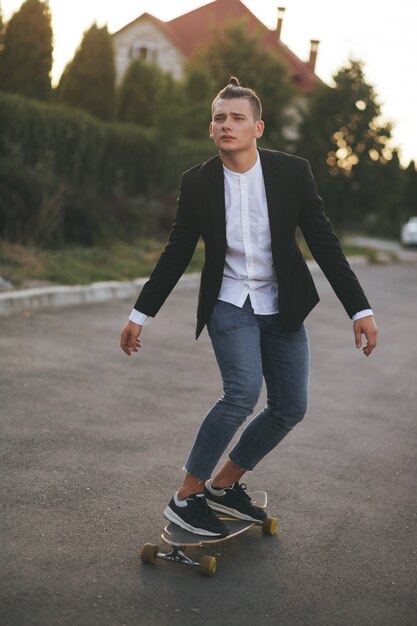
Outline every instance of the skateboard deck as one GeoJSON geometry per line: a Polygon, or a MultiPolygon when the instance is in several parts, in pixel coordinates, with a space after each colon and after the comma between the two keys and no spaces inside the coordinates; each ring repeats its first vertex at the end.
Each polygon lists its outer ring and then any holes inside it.
{"type": "MultiPolygon", "coordinates": [[[[172,551],[168,553],[159,552],[159,546],[152,544],[144,544],[141,553],[141,560],[145,563],[154,564],[157,558],[184,564],[198,566],[200,574],[207,576],[213,576],[217,567],[217,559],[213,556],[203,555],[200,561],[196,561],[185,555],[185,548],[198,548],[231,540],[235,537],[244,533],[255,526],[260,526],[264,535],[275,535],[277,530],[278,522],[276,518],[267,518],[262,522],[245,521],[224,513],[216,512],[217,516],[225,523],[229,531],[229,535],[222,537],[211,537],[190,532],[172,523],[166,525],[161,535],[162,541],[172,547],[172,551]]],[[[267,493],[262,491],[248,493],[254,505],[260,508],[266,508],[267,502],[267,493]]]]}

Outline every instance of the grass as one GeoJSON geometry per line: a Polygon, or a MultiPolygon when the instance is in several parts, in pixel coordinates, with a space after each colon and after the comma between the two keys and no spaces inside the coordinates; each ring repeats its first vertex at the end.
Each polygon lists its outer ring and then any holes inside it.
{"type": "MultiPolygon", "coordinates": [[[[25,246],[4,241],[0,241],[0,276],[9,281],[16,287],[23,288],[39,284],[88,284],[92,282],[114,280],[129,280],[150,274],[164,247],[164,242],[150,239],[134,244],[116,243],[107,247],[89,247],[73,246],[58,250],[44,250],[29,246],[25,246]]],[[[197,271],[202,268],[204,254],[202,244],[199,243],[191,263],[187,271],[197,271]]]]}
{"type": "MultiPolygon", "coordinates": [[[[0,276],[9,281],[17,288],[27,288],[35,285],[58,284],[72,285],[77,284],[88,284],[92,282],[114,280],[118,281],[129,280],[149,275],[166,243],[153,239],[141,240],[135,244],[117,243],[107,247],[88,247],[74,246],[59,250],[44,250],[0,240],[0,276]]],[[[204,244],[200,241],[187,271],[194,272],[201,270],[204,258],[204,244]]],[[[344,248],[346,255],[363,254],[367,255],[371,252],[364,248],[348,246],[344,248]]],[[[312,258],[304,242],[299,241],[306,258],[312,258]]]]}

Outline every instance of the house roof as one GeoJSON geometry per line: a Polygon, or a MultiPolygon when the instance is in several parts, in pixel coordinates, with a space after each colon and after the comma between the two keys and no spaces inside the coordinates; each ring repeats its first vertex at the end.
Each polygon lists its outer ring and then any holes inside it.
{"type": "Polygon", "coordinates": [[[148,13],[144,13],[135,20],[118,31],[119,33],[144,19],[151,20],[186,57],[190,57],[197,48],[210,42],[213,28],[221,29],[226,23],[246,18],[248,25],[248,29],[251,34],[258,32],[266,49],[272,52],[279,50],[282,55],[287,61],[291,75],[299,90],[303,92],[311,92],[320,79],[315,75],[308,62],[301,61],[285,44],[278,40],[276,31],[268,29],[240,0],[215,0],[207,4],[167,22],[162,21],[148,13]]]}
{"type": "Polygon", "coordinates": [[[162,31],[180,51],[184,53],[185,56],[190,56],[186,45],[179,35],[171,27],[169,22],[165,22],[157,18],[149,13],[145,12],[131,22],[121,28],[112,35],[113,37],[131,28],[135,25],[143,21],[149,21],[162,31]]]}

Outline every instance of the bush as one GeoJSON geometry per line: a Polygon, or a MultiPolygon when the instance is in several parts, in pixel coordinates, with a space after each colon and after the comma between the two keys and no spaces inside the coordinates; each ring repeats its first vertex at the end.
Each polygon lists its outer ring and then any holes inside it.
{"type": "Polygon", "coordinates": [[[182,137],[181,131],[176,135],[132,124],[112,124],[100,122],[86,113],[69,109],[61,105],[40,103],[24,97],[0,93],[0,237],[11,241],[52,247],[70,243],[88,245],[106,243],[120,239],[128,241],[138,236],[156,236],[160,227],[169,228],[172,223],[181,172],[210,157],[216,152],[210,139],[193,140],[182,137]]]}
{"type": "Polygon", "coordinates": [[[157,173],[153,157],[157,143],[157,132],[136,126],[103,124],[83,113],[72,111],[60,106],[46,105],[18,96],[0,93],[0,236],[13,241],[31,241],[45,245],[69,242],[92,243],[117,235],[127,237],[134,231],[146,231],[156,220],[150,214],[146,203],[138,199],[146,196],[154,186],[157,173]]]}

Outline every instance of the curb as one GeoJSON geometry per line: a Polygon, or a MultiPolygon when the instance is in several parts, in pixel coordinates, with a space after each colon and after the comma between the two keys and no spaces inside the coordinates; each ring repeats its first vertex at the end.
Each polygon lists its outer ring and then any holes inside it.
{"type": "MultiPolygon", "coordinates": [[[[0,294],[0,317],[37,310],[47,310],[51,308],[58,308],[77,305],[98,303],[113,300],[120,300],[137,297],[140,289],[149,278],[140,278],[133,281],[117,282],[119,281],[98,282],[87,285],[43,287],[10,292],[0,294]]],[[[176,288],[193,288],[198,286],[200,278],[200,273],[192,273],[182,276],[176,288]]],[[[356,256],[348,259],[351,266],[364,265],[368,263],[366,256],[356,256]]],[[[308,260],[307,264],[312,274],[317,274],[321,272],[316,262],[308,260]]]]}

